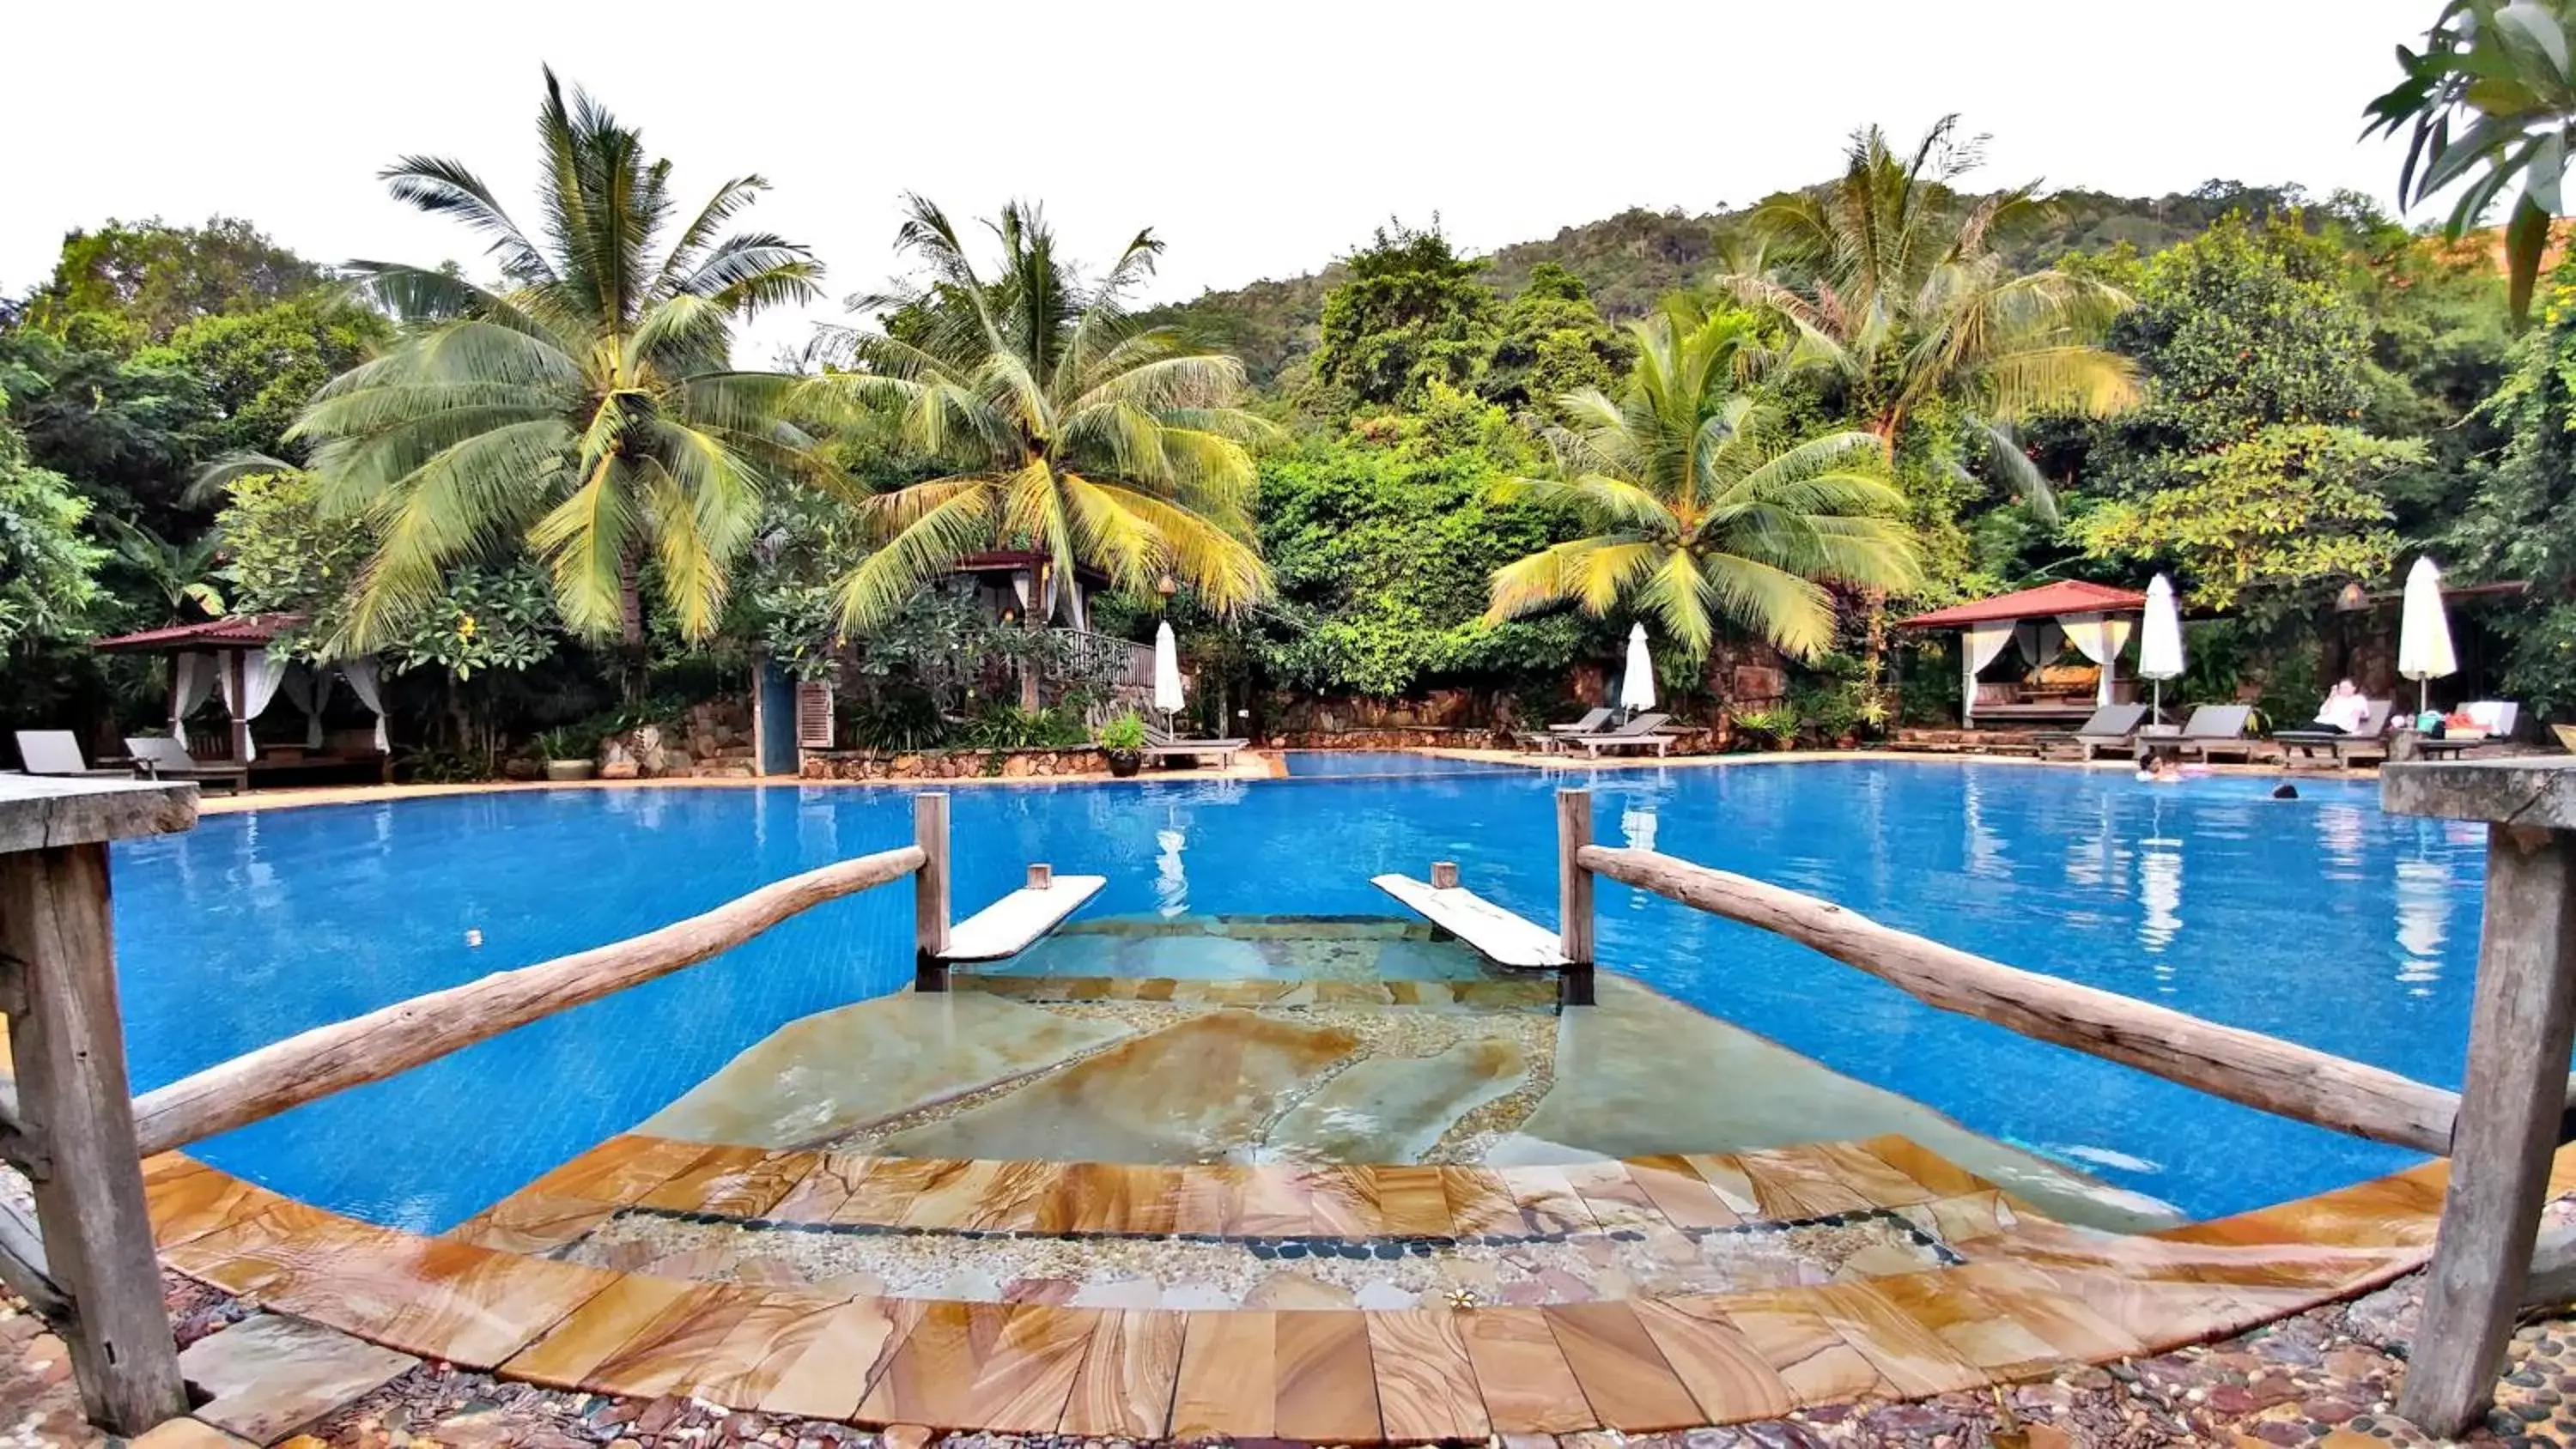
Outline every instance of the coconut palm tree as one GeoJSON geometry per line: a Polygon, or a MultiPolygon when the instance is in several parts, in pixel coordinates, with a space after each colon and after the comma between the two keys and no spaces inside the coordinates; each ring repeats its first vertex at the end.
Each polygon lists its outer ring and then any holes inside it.
{"type": "Polygon", "coordinates": [[[990,226],[1001,247],[1000,269],[989,279],[978,273],[950,220],[931,202],[914,195],[897,244],[924,263],[928,281],[908,292],[852,299],[854,309],[883,311],[886,324],[873,331],[831,329],[819,342],[833,368],[806,385],[807,402],[825,415],[890,422],[903,448],[942,469],[938,476],[878,495],[860,505],[880,543],[839,584],[839,616],[845,629],[877,624],[967,554],[1003,545],[1046,552],[1059,578],[1089,564],[1129,589],[1150,589],[1168,575],[1221,614],[1244,608],[1269,592],[1269,575],[1250,542],[1254,466],[1247,446],[1266,426],[1235,406],[1245,375],[1238,359],[1192,351],[1173,330],[1137,326],[1124,304],[1163,246],[1149,231],[1139,232],[1097,282],[1085,283],[1056,255],[1054,237],[1037,208],[1014,203],[990,226]]]}
{"type": "Polygon", "coordinates": [[[1558,400],[1561,422],[1543,433],[1558,463],[1553,476],[1506,484],[1504,494],[1568,508],[1588,532],[1496,571],[1488,619],[1497,621],[1571,600],[1596,617],[1620,605],[1654,618],[1687,659],[1705,657],[1723,617],[1789,654],[1811,658],[1833,640],[1834,608],[1826,583],[1901,590],[1918,582],[1919,563],[1910,534],[1892,515],[1904,500],[1884,479],[1879,440],[1867,431],[1849,430],[1792,442],[1775,407],[1735,388],[1737,364],[1756,340],[1752,318],[1732,310],[1710,315],[1678,302],[1630,327],[1639,356],[1620,398],[1585,389],[1558,400]]]}
{"type": "Polygon", "coordinates": [[[1854,136],[1841,177],[1821,190],[1777,199],[1758,208],[1753,219],[1770,261],[1787,263],[1790,271],[1734,270],[1716,278],[1720,289],[1786,323],[1792,341],[1758,362],[1806,373],[1823,381],[1846,415],[1876,437],[1891,460],[1906,422],[1928,406],[1946,404],[1976,432],[1990,468],[2046,517],[2054,512],[2052,491],[2010,431],[2015,421],[2042,411],[2104,416],[2134,404],[2139,384],[2131,361],[2098,346],[2105,329],[2129,299],[2108,284],[2055,269],[2018,272],[1991,246],[1995,232],[2039,208],[2034,186],[2022,186],[1976,200],[1959,195],[1950,184],[1978,163],[1978,147],[1956,138],[1956,115],[1938,121],[1909,156],[1899,157],[1875,125],[1854,136]]]}
{"type": "Polygon", "coordinates": [[[688,638],[712,633],[726,596],[729,566],[752,538],[765,491],[790,474],[821,474],[804,435],[783,420],[793,378],[730,369],[730,324],[768,307],[814,297],[821,269],[806,249],[767,232],[722,232],[767,186],[756,174],[728,181],[685,218],[673,209],[668,162],[648,157],[640,136],[579,90],[569,100],[549,69],[540,113],[542,226],[525,232],[477,176],[455,160],[407,156],[382,173],[395,197],[431,214],[456,219],[487,239],[500,281],[486,288],[448,270],[364,261],[352,264],[359,286],[410,324],[402,344],[325,385],[289,434],[310,442],[324,510],[371,525],[381,542],[360,580],[342,644],[362,648],[391,633],[456,561],[526,547],[549,565],[562,618],[576,631],[625,645],[632,685],[643,641],[640,584],[648,561],[660,597],[688,638]]]}

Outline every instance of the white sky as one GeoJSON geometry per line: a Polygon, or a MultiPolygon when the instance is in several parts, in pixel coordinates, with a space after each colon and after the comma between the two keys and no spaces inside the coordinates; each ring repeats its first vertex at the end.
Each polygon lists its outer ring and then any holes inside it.
{"type": "MultiPolygon", "coordinates": [[[[1038,3],[677,5],[446,0],[429,11],[343,3],[29,3],[0,10],[0,134],[14,138],[1,165],[0,293],[21,294],[47,274],[63,232],[109,218],[243,216],[306,257],[478,261],[462,231],[391,202],[373,173],[408,151],[463,159],[532,225],[533,119],[542,61],[602,98],[676,166],[678,194],[691,204],[724,175],[759,170],[776,188],[748,217],[818,250],[835,300],[887,278],[900,193],[921,189],[962,220],[1017,196],[1042,200],[1073,255],[1095,261],[1148,223],[1169,242],[1156,300],[1312,270],[1393,213],[1418,223],[1437,211],[1450,235],[1479,252],[1640,205],[1704,210],[1823,178],[1855,125],[1876,120],[1904,139],[1949,109],[1992,138],[1988,179],[2152,196],[2216,177],[2393,195],[2397,148],[2356,142],[2362,105],[2393,79],[2392,47],[2429,24],[2436,0],[1700,0],[1519,5],[1296,0],[1292,3],[1038,3]],[[759,34],[729,34],[736,12],[759,34]]],[[[803,318],[761,321],[746,362],[805,336],[803,318]]]]}

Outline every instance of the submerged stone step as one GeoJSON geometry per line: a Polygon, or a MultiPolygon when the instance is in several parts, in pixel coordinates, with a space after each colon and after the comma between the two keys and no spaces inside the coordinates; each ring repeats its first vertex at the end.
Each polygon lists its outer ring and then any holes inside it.
{"type": "Polygon", "coordinates": [[[1462,1007],[1483,1010],[1554,1010],[1557,990],[1551,980],[1448,981],[1403,979],[1372,981],[1241,979],[1189,979],[1157,977],[1000,975],[979,972],[957,972],[951,975],[950,991],[981,993],[1033,1004],[1114,1001],[1221,1007],[1376,1006],[1462,1007]]]}

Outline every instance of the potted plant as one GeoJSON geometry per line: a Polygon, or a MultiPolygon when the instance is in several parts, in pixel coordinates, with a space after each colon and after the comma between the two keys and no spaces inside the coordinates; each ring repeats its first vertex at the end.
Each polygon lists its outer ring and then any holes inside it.
{"type": "Polygon", "coordinates": [[[1124,779],[1135,776],[1142,766],[1146,741],[1144,724],[1139,716],[1130,709],[1109,720],[1099,730],[1098,744],[1113,776],[1124,779]]]}
{"type": "Polygon", "coordinates": [[[534,743],[544,763],[544,776],[547,780],[562,782],[591,780],[595,771],[594,751],[597,745],[581,731],[570,727],[559,727],[539,735],[534,743]]]}

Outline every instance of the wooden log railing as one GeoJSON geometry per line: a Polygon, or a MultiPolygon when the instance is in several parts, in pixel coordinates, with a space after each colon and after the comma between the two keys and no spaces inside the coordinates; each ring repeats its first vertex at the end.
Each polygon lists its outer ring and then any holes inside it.
{"type": "Polygon", "coordinates": [[[704,913],[622,941],[488,976],[291,1036],[146,1093],[133,1103],[140,1150],[147,1156],[253,1123],[320,1097],[392,1076],[528,1023],[664,976],[727,951],[804,910],[902,878],[923,868],[927,857],[917,844],[843,861],[771,883],[704,913]]]}

